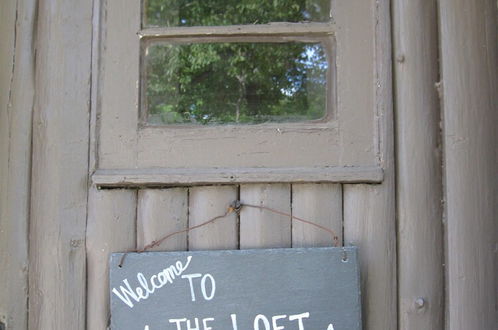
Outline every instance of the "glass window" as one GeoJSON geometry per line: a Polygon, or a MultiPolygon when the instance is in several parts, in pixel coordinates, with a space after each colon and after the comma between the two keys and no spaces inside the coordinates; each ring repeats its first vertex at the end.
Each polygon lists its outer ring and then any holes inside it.
{"type": "Polygon", "coordinates": [[[269,122],[298,122],[321,119],[326,115],[328,69],[329,65],[324,47],[318,42],[230,42],[176,43],[156,41],[148,44],[145,49],[144,64],[145,68],[143,102],[148,111],[147,121],[151,124],[195,124],[200,125],[223,124],[255,124],[269,122]]]}
{"type": "Polygon", "coordinates": [[[246,24],[263,24],[271,22],[324,22],[330,19],[330,0],[205,0],[146,0],[143,11],[144,15],[143,19],[144,27],[203,26],[241,25],[246,24]]]}

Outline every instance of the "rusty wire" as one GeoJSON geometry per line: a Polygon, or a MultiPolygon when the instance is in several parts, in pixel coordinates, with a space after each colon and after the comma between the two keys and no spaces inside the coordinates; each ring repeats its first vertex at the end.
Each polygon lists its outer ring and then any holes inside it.
{"type": "Polygon", "coordinates": [[[118,266],[121,268],[128,253],[142,253],[160,245],[169,238],[178,234],[187,233],[198,228],[205,226],[226,217],[232,213],[236,213],[239,214],[243,207],[253,208],[263,210],[291,218],[295,220],[315,227],[325,231],[332,235],[333,244],[336,248],[339,244],[339,239],[335,231],[332,230],[314,222],[277,210],[264,206],[243,203],[237,200],[229,205],[225,213],[214,217],[206,221],[194,226],[181,230],[170,233],[157,240],[154,240],[150,243],[139,249],[136,249],[125,252],[122,257],[118,266]]]}

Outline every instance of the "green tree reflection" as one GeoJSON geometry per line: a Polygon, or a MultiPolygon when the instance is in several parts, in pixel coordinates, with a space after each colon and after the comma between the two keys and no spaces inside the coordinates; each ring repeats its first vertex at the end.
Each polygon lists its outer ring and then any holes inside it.
{"type": "MultiPolygon", "coordinates": [[[[283,43],[213,43],[179,44],[156,43],[148,47],[146,55],[146,102],[149,112],[149,120],[156,123],[185,123],[208,124],[239,123],[283,122],[319,119],[325,115],[327,58],[322,45],[318,43],[287,42],[283,43]]],[[[222,11],[223,1],[206,0],[194,1],[149,0],[146,11],[149,23],[158,24],[165,21],[172,25],[207,25],[244,24],[249,17],[257,18],[263,22],[283,19],[300,21],[311,12],[304,1],[258,1],[252,0],[240,1],[222,11]],[[177,12],[166,10],[172,3],[176,4],[177,12]],[[264,10],[268,6],[273,6],[274,11],[264,10]]]]}

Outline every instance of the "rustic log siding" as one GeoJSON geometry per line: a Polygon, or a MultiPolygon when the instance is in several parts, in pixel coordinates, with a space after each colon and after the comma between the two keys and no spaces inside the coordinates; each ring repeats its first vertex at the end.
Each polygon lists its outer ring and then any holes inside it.
{"type": "Polygon", "coordinates": [[[394,51],[396,121],[397,187],[398,255],[398,283],[399,327],[403,329],[442,329],[444,325],[444,250],[442,212],[442,172],[439,101],[436,87],[439,80],[437,8],[437,1],[394,0],[393,5],[393,19],[394,51]]]}
{"type": "Polygon", "coordinates": [[[1,1],[0,6],[0,264],[0,322],[10,329],[27,330],[28,314],[27,310],[28,296],[28,239],[30,194],[32,108],[33,108],[35,64],[33,28],[36,20],[36,1],[29,0],[17,1],[1,1]]]}
{"type": "MultiPolygon", "coordinates": [[[[128,21],[128,13],[139,17],[139,6],[124,6],[120,1],[6,0],[0,3],[0,321],[7,330],[47,329],[106,329],[108,322],[108,257],[111,252],[138,249],[172,231],[180,231],[223,213],[233,200],[269,207],[318,223],[337,232],[340,244],[360,246],[364,329],[373,330],[416,329],[497,329],[498,279],[497,239],[498,165],[496,124],[498,119],[497,4],[494,0],[374,1],[332,1],[333,24],[292,25],[294,36],[312,33],[334,37],[337,75],[337,110],[340,124],[330,128],[335,164],[313,168],[313,151],[305,149],[306,163],[292,163],[292,155],[267,163],[276,167],[264,171],[228,156],[227,166],[215,169],[174,169],[187,161],[182,154],[165,168],[166,157],[155,157],[165,146],[147,147],[152,142],[172,137],[159,129],[138,127],[136,83],[139,66],[124,66],[122,61],[139,59],[139,20],[128,21]],[[126,57],[104,58],[110,49],[119,49],[126,57]],[[366,116],[343,117],[361,109],[373,110],[366,116]],[[105,80],[114,66],[117,84],[105,80]],[[120,29],[109,29],[109,22],[120,25],[120,29]],[[123,81],[132,82],[125,93],[123,81]],[[126,33],[126,45],[118,40],[126,33]]],[[[209,225],[172,237],[154,250],[218,249],[333,245],[329,234],[282,215],[255,208],[243,208],[240,214],[234,213],[209,225]]],[[[143,30],[144,38],[183,33],[182,38],[199,37],[204,28],[179,31],[143,30]]],[[[244,30],[247,35],[265,35],[267,29],[257,26],[244,30]]],[[[267,26],[277,34],[288,33],[290,25],[267,26]]],[[[230,33],[225,27],[216,33],[230,33]]]]}
{"type": "Polygon", "coordinates": [[[460,0],[456,1],[441,0],[439,10],[442,75],[444,162],[446,236],[447,292],[447,327],[453,330],[476,329],[498,329],[496,268],[492,265],[497,262],[497,224],[498,164],[496,156],[498,139],[497,131],[498,115],[498,64],[497,15],[494,1],[479,0],[473,1],[460,0]]]}

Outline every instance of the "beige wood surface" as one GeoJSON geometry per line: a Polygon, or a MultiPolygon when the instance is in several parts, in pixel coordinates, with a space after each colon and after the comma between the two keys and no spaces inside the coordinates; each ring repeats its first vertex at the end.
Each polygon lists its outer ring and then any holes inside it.
{"type": "MultiPolygon", "coordinates": [[[[280,248],[291,247],[291,218],[287,216],[279,215],[266,210],[248,207],[243,207],[240,213],[240,249],[255,248],[280,248]]],[[[251,184],[240,186],[240,202],[262,207],[266,207],[289,214],[291,213],[291,197],[289,184],[251,184]]]]}
{"type": "MultiPolygon", "coordinates": [[[[201,224],[215,217],[225,214],[233,201],[237,200],[238,190],[238,186],[212,186],[208,187],[194,187],[189,190],[189,227],[193,227],[201,224]]],[[[188,241],[190,250],[234,249],[238,249],[238,231],[237,214],[234,212],[207,225],[190,231],[188,241]]]]}
{"type": "Polygon", "coordinates": [[[376,11],[375,46],[375,53],[373,57],[376,61],[375,79],[373,87],[378,121],[377,122],[379,138],[378,157],[381,165],[384,169],[384,182],[380,185],[344,185],[344,237],[345,245],[359,245],[360,264],[362,281],[363,324],[365,329],[372,330],[392,330],[397,329],[397,295],[396,272],[396,234],[395,211],[395,182],[392,99],[390,20],[390,2],[386,0],[371,2],[376,11]]]}
{"type": "Polygon", "coordinates": [[[272,30],[272,34],[295,35],[324,34],[333,34],[334,26],[330,23],[299,23],[275,22],[274,23],[262,24],[241,25],[229,26],[212,26],[200,27],[196,26],[188,27],[174,27],[152,28],[147,28],[140,31],[140,37],[152,38],[163,37],[194,36],[218,36],[235,35],[239,36],[244,35],[260,35],[264,36],[268,34],[268,30],[272,30]]]}
{"type": "Polygon", "coordinates": [[[136,217],[137,193],[133,190],[98,190],[91,188],[89,194],[89,209],[86,245],[88,266],[87,267],[87,277],[88,281],[87,294],[86,329],[103,330],[107,328],[109,320],[109,286],[108,282],[109,270],[108,266],[110,254],[114,252],[123,252],[135,249],[136,245],[136,217]]]}
{"type": "Polygon", "coordinates": [[[277,168],[273,169],[263,168],[246,168],[186,169],[182,168],[174,169],[154,169],[132,170],[128,169],[98,170],[92,175],[92,182],[99,187],[148,187],[186,185],[192,185],[220,183],[277,183],[286,182],[290,183],[299,182],[326,182],[369,183],[380,183],[383,179],[383,170],[378,166],[350,166],[352,167],[298,168],[277,168]]]}
{"type": "MultiPolygon", "coordinates": [[[[339,184],[294,184],[292,187],[292,215],[317,224],[334,231],[337,236],[337,242],[340,247],[342,243],[343,212],[342,207],[342,186],[339,184]]],[[[292,247],[301,247],[334,246],[335,241],[330,233],[314,226],[292,219],[292,247]]]]}
{"type": "MultiPolygon", "coordinates": [[[[376,62],[375,51],[376,27],[375,23],[379,22],[376,12],[376,1],[369,0],[359,1],[349,1],[333,0],[331,13],[336,27],[336,68],[337,90],[336,95],[337,113],[340,123],[339,131],[340,139],[330,143],[338,143],[340,151],[338,155],[341,164],[348,165],[360,165],[358,161],[367,166],[362,154],[365,152],[375,158],[375,164],[379,166],[377,157],[379,138],[376,126],[371,124],[376,121],[376,107],[372,83],[375,79],[376,62]]],[[[313,142],[310,146],[314,146],[313,142]]]]}
{"type": "Polygon", "coordinates": [[[102,21],[100,25],[101,33],[98,61],[99,78],[98,89],[94,97],[98,97],[96,126],[98,130],[97,142],[98,165],[108,168],[135,168],[137,161],[136,149],[138,120],[139,70],[139,56],[140,50],[139,37],[137,33],[140,29],[140,1],[132,0],[100,0],[102,21]],[[111,153],[115,157],[106,157],[111,153]],[[112,52],[118,50],[116,54],[112,52]]]}
{"type": "MultiPolygon", "coordinates": [[[[170,189],[145,189],[139,190],[138,197],[137,222],[137,248],[142,249],[147,245],[169,234],[187,229],[188,223],[188,188],[172,188],[170,189]]],[[[169,238],[156,247],[149,249],[149,251],[170,251],[187,250],[187,233],[179,233],[169,238]]]]}
{"type": "Polygon", "coordinates": [[[33,119],[32,179],[29,240],[29,329],[82,330],[85,326],[86,271],[85,238],[87,211],[87,196],[89,117],[92,17],[92,3],[85,1],[70,1],[55,0],[36,2],[37,23],[31,30],[36,31],[35,100],[33,119]]]}
{"type": "Polygon", "coordinates": [[[435,1],[394,0],[393,5],[396,122],[397,186],[398,250],[398,277],[399,329],[444,329],[444,246],[442,216],[442,188],[440,138],[440,123],[439,100],[435,86],[439,78],[437,8],[435,1]]]}
{"type": "MultiPolygon", "coordinates": [[[[140,51],[147,37],[140,38],[140,3],[134,0],[105,0],[104,5],[104,16],[101,55],[101,73],[99,119],[100,130],[99,149],[99,169],[125,169],[174,168],[264,167],[268,168],[289,167],[326,167],[377,166],[376,152],[377,138],[374,124],[375,116],[371,82],[374,74],[374,19],[372,3],[360,2],[341,4],[332,10],[336,24],[327,24],[334,34],[323,33],[324,25],[311,23],[300,25],[299,35],[313,35],[317,26],[330,55],[330,81],[339,83],[330,87],[331,100],[335,100],[336,92],[339,100],[330,103],[331,117],[319,122],[295,124],[227,125],[212,127],[151,127],[140,122],[139,99],[139,75],[140,51]],[[362,40],[356,44],[350,40],[362,40]]],[[[296,31],[295,25],[277,24],[269,27],[266,31],[269,37],[277,33],[293,35],[296,31]]],[[[261,41],[261,28],[245,27],[255,36],[261,41]]],[[[234,27],[225,27],[218,30],[229,31],[234,27]]],[[[214,38],[207,30],[205,37],[214,38]]],[[[155,30],[154,35],[165,33],[155,30]]],[[[195,33],[200,33],[199,28],[194,28],[195,33]]],[[[172,37],[170,29],[167,37],[172,37]]]]}
{"type": "Polygon", "coordinates": [[[0,265],[0,322],[9,330],[27,330],[28,314],[27,310],[28,294],[28,242],[31,156],[31,135],[34,86],[34,37],[32,27],[35,21],[36,2],[31,0],[21,1],[1,1],[0,6],[0,265]]]}
{"type": "Polygon", "coordinates": [[[442,78],[445,175],[445,199],[447,238],[447,329],[455,330],[480,329],[498,329],[498,315],[496,302],[498,291],[494,265],[497,261],[497,227],[498,164],[497,160],[498,96],[498,53],[496,1],[480,0],[471,1],[459,0],[440,0],[439,5],[439,15],[441,40],[442,78]]]}

